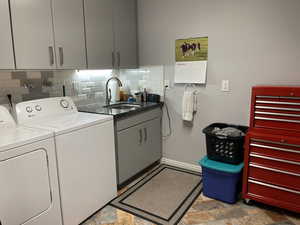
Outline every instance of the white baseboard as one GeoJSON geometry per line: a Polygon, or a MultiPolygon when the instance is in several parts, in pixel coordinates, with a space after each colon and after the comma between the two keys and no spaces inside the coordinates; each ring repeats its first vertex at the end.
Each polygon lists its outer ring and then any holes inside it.
{"type": "Polygon", "coordinates": [[[168,165],[177,167],[185,169],[194,171],[199,172],[203,171],[201,170],[201,166],[200,165],[196,165],[187,163],[181,162],[174,160],[162,157],[164,158],[161,159],[161,163],[167,164],[168,165]]]}

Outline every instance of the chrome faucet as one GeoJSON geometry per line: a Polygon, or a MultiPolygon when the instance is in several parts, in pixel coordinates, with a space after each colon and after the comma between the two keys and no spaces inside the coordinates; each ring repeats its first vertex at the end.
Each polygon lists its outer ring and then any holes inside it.
{"type": "Polygon", "coordinates": [[[119,87],[122,87],[122,83],[119,78],[115,77],[112,77],[108,79],[106,83],[106,105],[110,105],[111,99],[111,91],[112,90],[108,89],[108,85],[111,80],[116,80],[118,83],[119,87]]]}

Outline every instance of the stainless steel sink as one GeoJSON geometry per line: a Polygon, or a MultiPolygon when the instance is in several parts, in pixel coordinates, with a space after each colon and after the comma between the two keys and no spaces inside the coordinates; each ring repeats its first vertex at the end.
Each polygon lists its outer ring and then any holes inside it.
{"type": "Polygon", "coordinates": [[[142,106],[138,104],[126,103],[118,103],[120,104],[115,104],[103,106],[106,108],[114,109],[125,110],[134,110],[142,107],[142,106]]]}

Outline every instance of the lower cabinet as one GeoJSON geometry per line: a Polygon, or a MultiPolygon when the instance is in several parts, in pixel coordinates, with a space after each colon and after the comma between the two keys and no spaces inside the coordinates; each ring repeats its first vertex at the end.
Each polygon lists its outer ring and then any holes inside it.
{"type": "Polygon", "coordinates": [[[141,171],[155,162],[161,159],[162,155],[162,144],[161,121],[161,116],[148,121],[143,122],[139,124],[117,132],[117,153],[118,175],[118,185],[123,183],[141,171]]]}

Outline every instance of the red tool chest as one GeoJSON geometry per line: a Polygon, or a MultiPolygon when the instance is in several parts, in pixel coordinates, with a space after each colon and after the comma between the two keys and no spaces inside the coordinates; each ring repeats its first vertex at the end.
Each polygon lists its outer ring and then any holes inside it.
{"type": "Polygon", "coordinates": [[[252,88],[252,93],[250,123],[250,128],[245,139],[245,166],[243,180],[243,197],[247,200],[254,200],[283,208],[300,213],[300,87],[284,87],[258,86],[252,88]]]}

